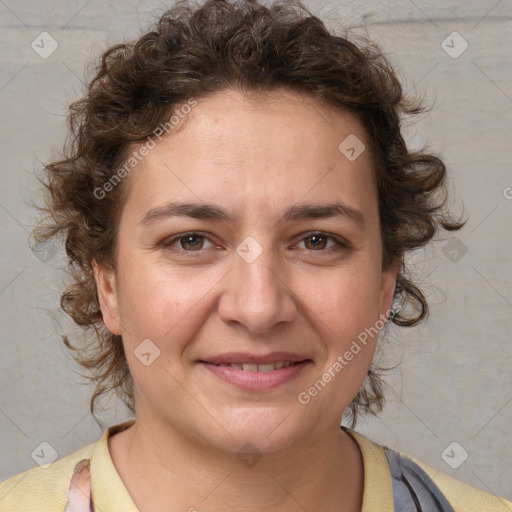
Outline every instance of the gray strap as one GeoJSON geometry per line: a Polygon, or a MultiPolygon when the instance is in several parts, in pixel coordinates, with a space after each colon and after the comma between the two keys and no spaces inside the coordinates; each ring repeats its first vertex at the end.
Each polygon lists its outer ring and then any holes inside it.
{"type": "Polygon", "coordinates": [[[394,512],[454,512],[452,507],[431,479],[420,466],[410,459],[401,455],[397,452],[386,448],[385,453],[390,469],[392,480],[392,487],[394,508],[394,512]]]}

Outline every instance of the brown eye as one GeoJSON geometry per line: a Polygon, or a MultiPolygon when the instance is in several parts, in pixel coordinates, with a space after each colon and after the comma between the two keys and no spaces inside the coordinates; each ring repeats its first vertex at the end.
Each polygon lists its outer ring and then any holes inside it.
{"type": "Polygon", "coordinates": [[[351,247],[350,243],[344,240],[323,232],[318,232],[316,233],[311,233],[307,236],[303,237],[299,243],[299,245],[303,243],[306,250],[311,252],[326,253],[331,253],[339,251],[349,250],[351,247]]]}
{"type": "Polygon", "coordinates": [[[204,244],[204,237],[200,235],[196,235],[192,234],[192,235],[183,236],[179,238],[181,248],[185,250],[190,250],[194,251],[202,248],[204,244]]]}
{"type": "Polygon", "coordinates": [[[306,243],[305,241],[306,248],[314,250],[319,249],[325,249],[328,237],[320,235],[312,235],[310,236],[305,238],[306,243]]]}
{"type": "Polygon", "coordinates": [[[173,252],[176,254],[180,255],[195,253],[198,255],[202,254],[207,249],[215,246],[207,236],[196,232],[190,232],[175,236],[162,242],[161,246],[166,250],[173,252]]]}

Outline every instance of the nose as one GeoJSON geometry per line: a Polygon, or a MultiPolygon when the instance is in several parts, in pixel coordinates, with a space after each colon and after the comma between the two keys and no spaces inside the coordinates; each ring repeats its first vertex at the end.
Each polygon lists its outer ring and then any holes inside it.
{"type": "Polygon", "coordinates": [[[224,322],[230,324],[240,324],[246,327],[251,333],[263,333],[271,331],[277,324],[293,322],[297,315],[296,299],[287,278],[287,274],[283,265],[279,263],[277,255],[273,254],[271,250],[267,248],[254,261],[248,262],[237,254],[234,255],[234,264],[232,269],[226,276],[225,287],[219,303],[218,311],[219,315],[224,322]]]}

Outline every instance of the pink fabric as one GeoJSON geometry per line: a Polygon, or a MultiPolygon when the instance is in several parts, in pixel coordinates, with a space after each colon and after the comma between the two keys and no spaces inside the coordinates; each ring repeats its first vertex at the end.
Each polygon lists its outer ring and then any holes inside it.
{"type": "Polygon", "coordinates": [[[68,492],[68,499],[65,510],[64,512],[94,512],[94,508],[91,496],[90,459],[84,459],[76,464],[68,492]]]}

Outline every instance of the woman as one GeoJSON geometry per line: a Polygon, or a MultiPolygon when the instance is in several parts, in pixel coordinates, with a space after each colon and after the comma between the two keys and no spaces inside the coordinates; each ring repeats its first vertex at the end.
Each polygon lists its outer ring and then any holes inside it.
{"type": "Polygon", "coordinates": [[[99,396],[115,390],[132,410],[136,419],[107,429],[99,441],[43,468],[33,469],[2,483],[0,498],[5,510],[127,511],[308,510],[345,511],[406,511],[512,510],[512,504],[472,488],[339,425],[344,412],[355,424],[358,414],[381,410],[383,398],[378,369],[371,365],[379,335],[388,321],[404,327],[418,324],[429,311],[423,294],[407,276],[403,255],[427,243],[439,229],[458,230],[464,223],[452,218],[444,203],[446,167],[436,156],[409,152],[400,133],[400,115],[420,112],[420,106],[406,99],[391,67],[375,45],[362,48],[328,33],[323,24],[299,5],[288,2],[267,8],[255,2],[230,3],[222,0],[195,6],[183,2],[163,15],[156,28],[132,44],[116,45],[107,51],[85,97],[71,106],[71,139],[64,158],[47,166],[48,216],[36,233],[39,241],[62,235],[75,281],[62,295],[62,308],[95,336],[93,346],[74,348],[78,361],[92,370],[97,386],[90,405],[93,413],[99,396]]]}

